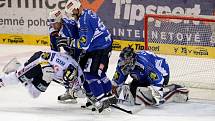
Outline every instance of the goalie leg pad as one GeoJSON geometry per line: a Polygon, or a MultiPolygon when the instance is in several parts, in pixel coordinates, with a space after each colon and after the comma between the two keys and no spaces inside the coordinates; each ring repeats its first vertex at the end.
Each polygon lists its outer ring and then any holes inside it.
{"type": "Polygon", "coordinates": [[[164,88],[164,97],[167,101],[168,102],[184,103],[188,101],[189,97],[189,90],[185,87],[179,86],[181,85],[171,84],[173,85],[169,85],[164,88]]]}
{"type": "MultiPolygon", "coordinates": [[[[163,98],[167,101],[165,102],[172,102],[183,103],[188,101],[188,97],[189,91],[187,88],[183,87],[182,87],[179,85],[178,85],[172,84],[174,85],[169,85],[165,87],[164,86],[163,92],[164,90],[164,94],[163,98]]],[[[154,104],[153,99],[153,97],[150,90],[148,89],[150,88],[144,87],[138,87],[137,90],[136,94],[135,103],[138,104],[152,105],[154,104]]]]}
{"type": "Polygon", "coordinates": [[[149,87],[138,87],[136,94],[136,103],[139,104],[151,105],[158,106],[164,103],[165,101],[165,100],[161,94],[160,96],[160,92],[153,92],[153,89],[149,87]]]}
{"type": "Polygon", "coordinates": [[[165,99],[163,97],[163,88],[162,87],[152,86],[148,86],[148,87],[150,90],[153,98],[153,102],[155,106],[158,106],[164,103],[165,101],[165,99]]]}
{"type": "Polygon", "coordinates": [[[136,93],[135,103],[137,104],[152,105],[154,104],[153,99],[153,97],[150,89],[146,87],[138,87],[136,93]]]}
{"type": "Polygon", "coordinates": [[[133,95],[131,93],[129,85],[123,85],[121,88],[117,88],[117,94],[119,94],[118,101],[118,103],[126,105],[131,106],[135,105],[135,103],[133,95]]]}

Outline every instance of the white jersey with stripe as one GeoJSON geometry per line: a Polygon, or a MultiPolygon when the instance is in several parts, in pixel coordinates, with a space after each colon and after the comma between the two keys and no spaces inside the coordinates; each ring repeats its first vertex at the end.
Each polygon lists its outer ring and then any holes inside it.
{"type": "Polygon", "coordinates": [[[50,54],[50,55],[48,59],[43,59],[45,58],[41,57],[37,60],[40,61],[36,63],[40,63],[47,62],[53,67],[54,70],[54,73],[52,79],[56,80],[63,81],[63,77],[64,71],[69,67],[67,66],[71,65],[77,69],[78,69],[78,73],[76,82],[77,80],[80,87],[81,86],[83,85],[83,80],[81,80],[81,76],[83,76],[83,72],[78,63],[70,56],[65,53],[58,52],[52,51],[48,53],[50,54]]]}

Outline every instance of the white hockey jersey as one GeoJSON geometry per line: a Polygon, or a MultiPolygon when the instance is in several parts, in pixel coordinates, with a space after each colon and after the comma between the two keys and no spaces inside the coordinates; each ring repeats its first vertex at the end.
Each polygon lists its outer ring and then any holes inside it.
{"type": "Polygon", "coordinates": [[[64,53],[56,52],[53,51],[49,52],[43,52],[39,51],[34,54],[25,64],[14,71],[9,73],[9,74],[4,73],[0,75],[0,78],[2,86],[15,85],[21,83],[25,86],[32,97],[34,98],[38,97],[41,93],[41,92],[45,92],[52,80],[56,80],[63,83],[64,84],[63,78],[64,72],[68,67],[68,66],[73,67],[78,71],[76,71],[77,77],[71,82],[69,82],[69,88],[76,91],[81,90],[81,85],[82,87],[85,78],[83,72],[80,67],[78,63],[70,56],[64,53]]]}
{"type": "Polygon", "coordinates": [[[77,74],[77,79],[73,81],[75,81],[75,85],[73,85],[73,89],[79,88],[79,87],[83,85],[84,79],[84,75],[82,70],[77,62],[70,56],[65,53],[58,52],[52,51],[47,53],[48,55],[44,57],[42,56],[38,59],[36,63],[41,63],[42,66],[42,63],[47,63],[47,62],[53,67],[54,71],[54,73],[51,78],[55,80],[57,80],[63,82],[63,77],[64,71],[69,67],[67,66],[71,65],[75,68],[76,68],[78,73],[77,74]]]}

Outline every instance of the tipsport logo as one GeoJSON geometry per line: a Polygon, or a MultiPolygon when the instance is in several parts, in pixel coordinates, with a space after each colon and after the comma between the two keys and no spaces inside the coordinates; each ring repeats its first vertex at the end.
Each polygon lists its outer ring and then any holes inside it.
{"type": "MultiPolygon", "coordinates": [[[[171,7],[171,5],[169,2],[168,4],[164,6],[160,5],[153,5],[153,1],[152,4],[148,4],[146,5],[141,2],[137,0],[112,0],[112,4],[113,3],[115,7],[114,14],[114,19],[116,19],[121,20],[119,19],[127,20],[129,21],[129,25],[135,25],[136,21],[137,22],[143,21],[144,15],[145,14],[171,14],[190,15],[200,15],[201,11],[201,7],[200,4],[198,4],[192,3],[194,4],[190,6],[192,7],[182,7],[184,6],[171,7]]],[[[152,21],[154,21],[153,19],[152,21]]]]}

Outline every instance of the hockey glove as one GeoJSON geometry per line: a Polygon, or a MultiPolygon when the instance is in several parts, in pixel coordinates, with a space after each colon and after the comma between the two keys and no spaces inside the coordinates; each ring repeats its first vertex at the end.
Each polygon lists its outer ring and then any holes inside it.
{"type": "Polygon", "coordinates": [[[70,47],[72,44],[73,46],[73,44],[75,40],[73,38],[67,37],[58,37],[57,40],[57,46],[60,47],[70,47]]]}

